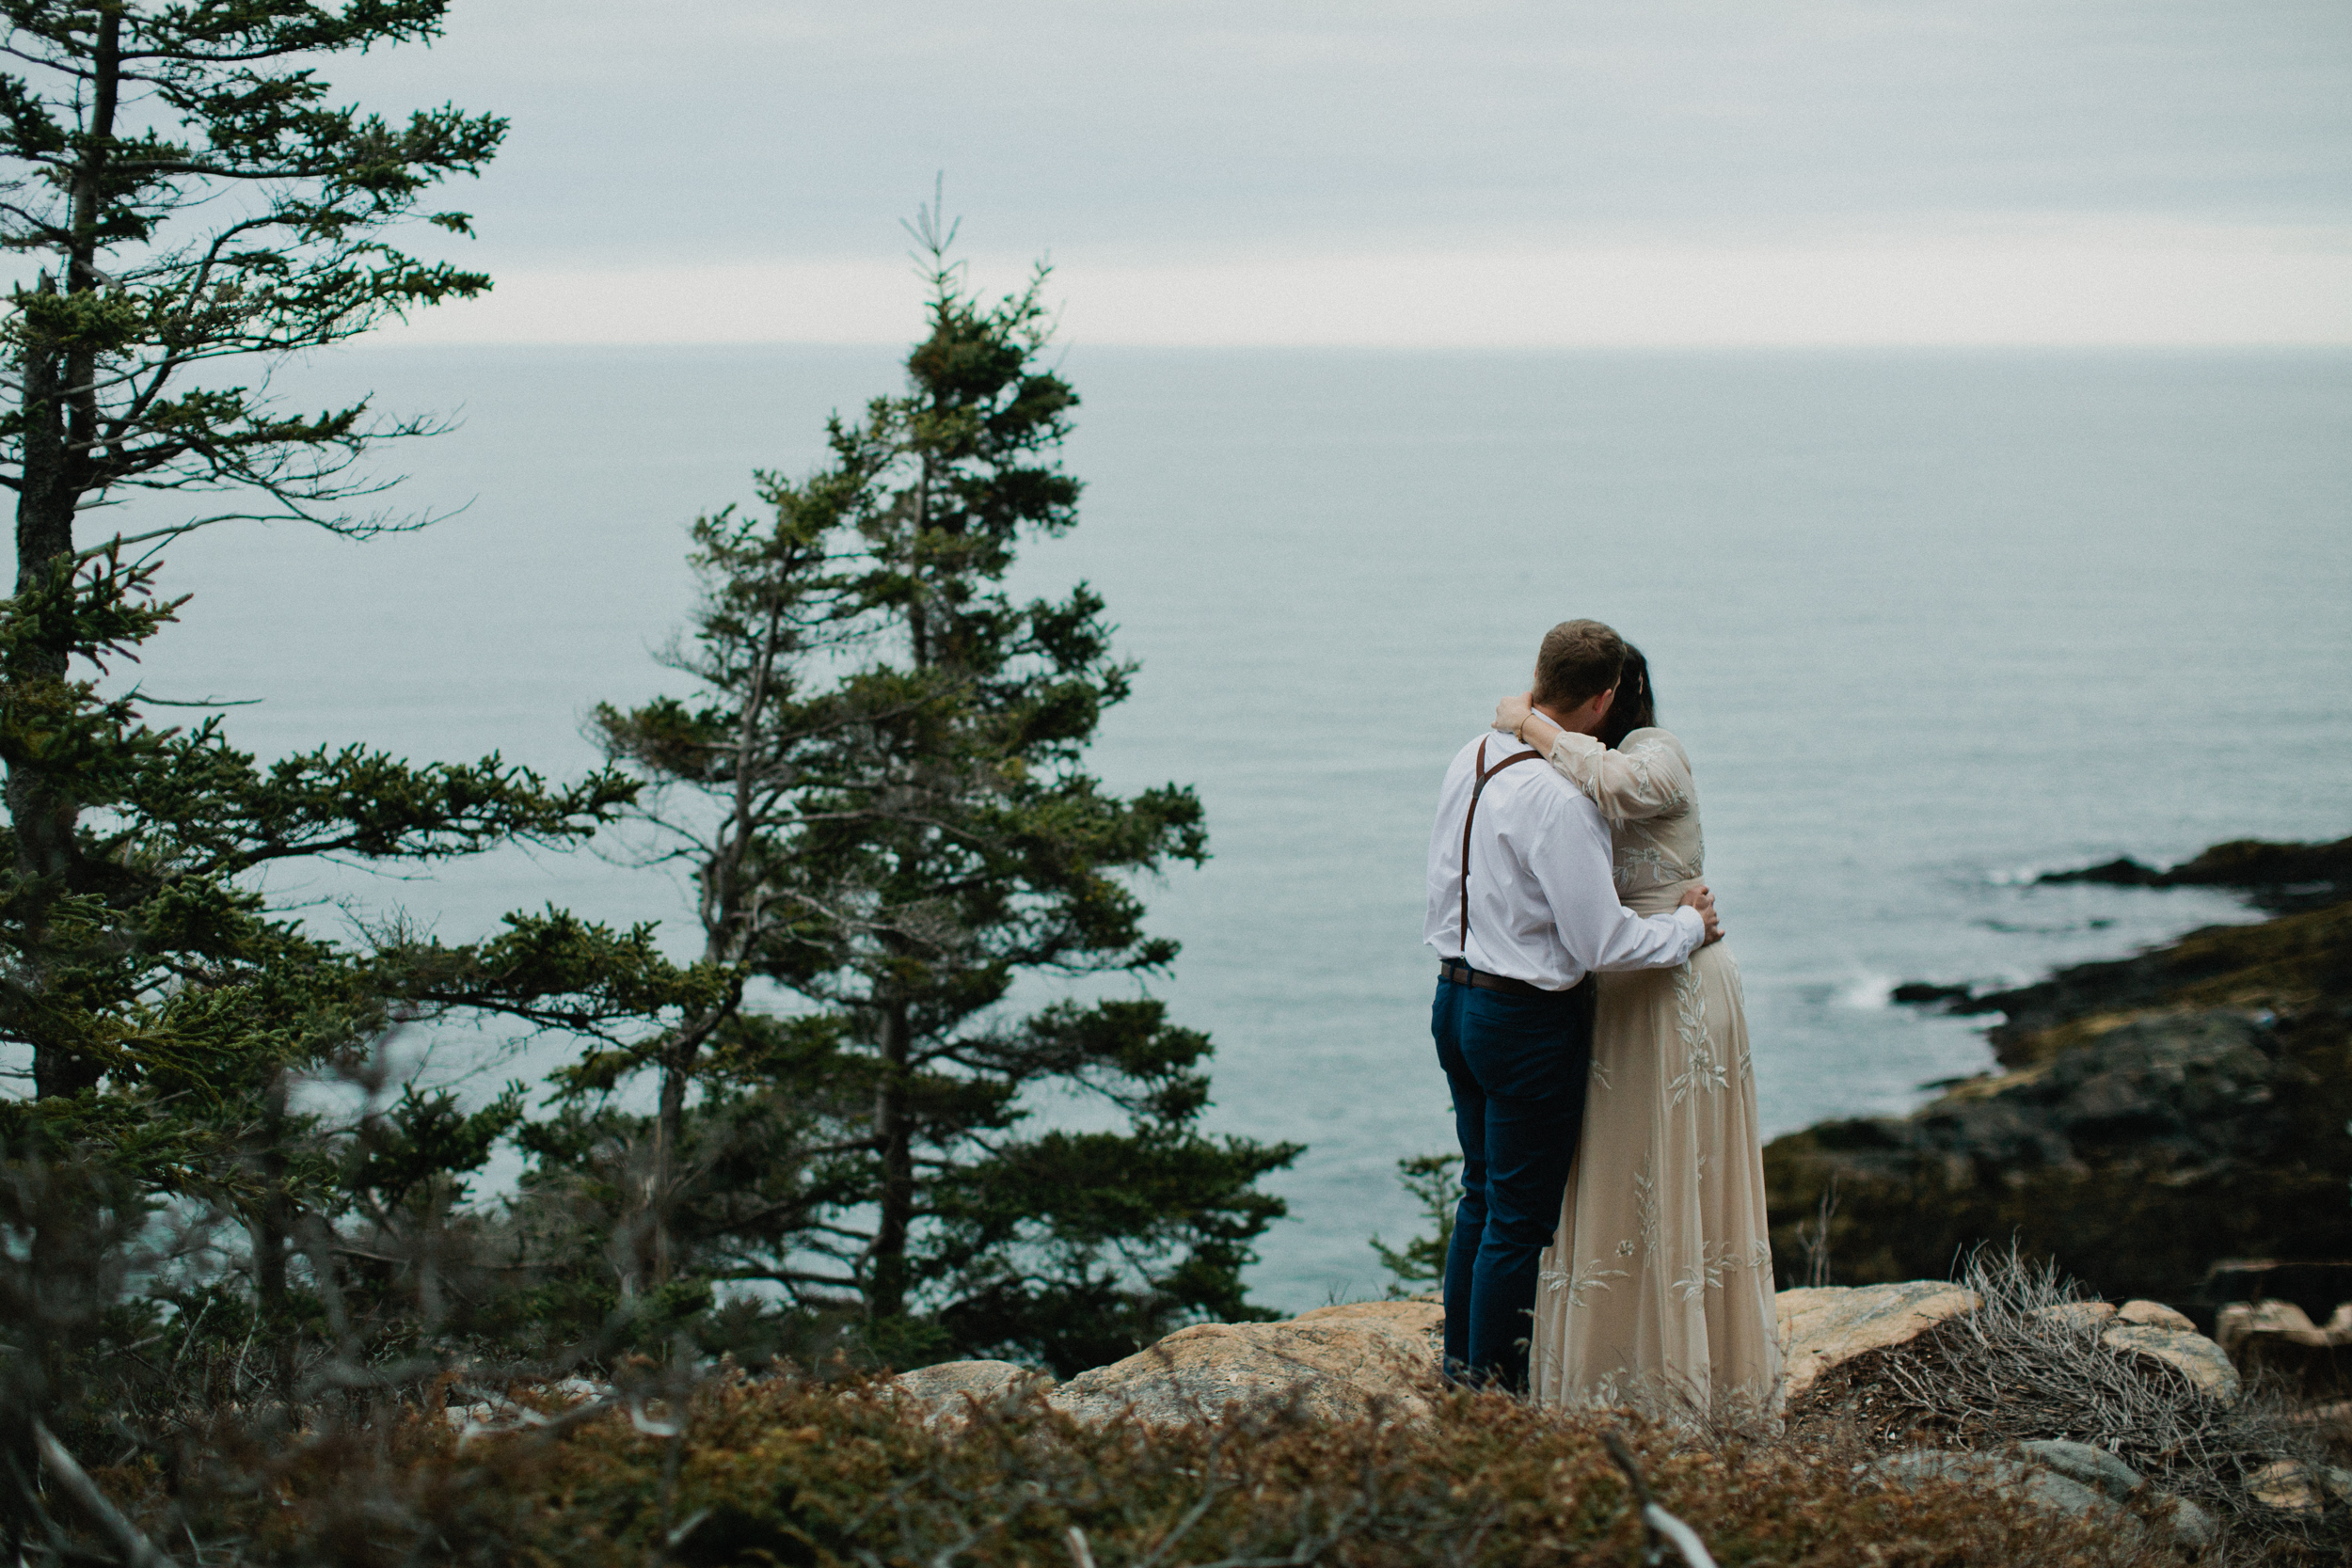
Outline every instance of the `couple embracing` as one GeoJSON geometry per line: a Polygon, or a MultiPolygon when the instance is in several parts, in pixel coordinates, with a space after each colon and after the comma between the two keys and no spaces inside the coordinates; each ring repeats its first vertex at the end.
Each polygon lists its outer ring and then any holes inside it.
{"type": "Polygon", "coordinates": [[[1740,981],[1705,884],[1699,816],[1687,753],[1657,721],[1646,661],[1603,624],[1571,620],[1544,636],[1530,693],[1499,705],[1494,730],[1464,746],[1447,772],[1431,841],[1425,939],[1442,957],[1431,1025],[1452,1094],[1464,1169],[1444,1280],[1446,1360],[1451,1376],[1565,1405],[1636,1402],[1662,1409],[1763,1408],[1780,1372],[1756,1102],[1740,981]]]}

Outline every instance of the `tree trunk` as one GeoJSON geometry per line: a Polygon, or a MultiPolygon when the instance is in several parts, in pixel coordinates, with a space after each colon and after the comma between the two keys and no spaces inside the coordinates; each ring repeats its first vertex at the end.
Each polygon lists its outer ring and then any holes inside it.
{"type": "MultiPolygon", "coordinates": [[[[6,794],[14,837],[24,959],[17,1030],[33,1042],[36,1096],[69,1095],[95,1085],[98,1066],[53,1037],[42,1003],[50,982],[49,910],[74,880],[78,809],[67,774],[10,747],[6,794]]],[[[24,349],[24,472],[18,511],[16,591],[21,602],[71,568],[74,495],[65,429],[60,353],[36,337],[24,349]]],[[[30,639],[10,650],[5,673],[18,721],[64,702],[71,638],[30,639]]],[[[44,274],[38,292],[55,293],[54,281],[44,274]]]]}
{"type": "Polygon", "coordinates": [[[259,1321],[270,1349],[274,1381],[280,1398],[291,1396],[294,1334],[288,1312],[288,1242],[292,1227],[292,1207],[288,1187],[285,1117],[287,1092],[283,1073],[274,1075],[265,1090],[258,1158],[263,1195],[252,1227],[253,1273],[259,1321]]]}
{"type": "Polygon", "coordinates": [[[876,1099],[874,1133],[880,1146],[882,1167],[876,1231],[868,1251],[866,1303],[868,1320],[894,1318],[904,1313],[909,1284],[906,1256],[914,1201],[913,1138],[908,1071],[911,1049],[909,1010],[903,1003],[884,1006],[880,1045],[883,1069],[876,1099]]]}
{"type": "MultiPolygon", "coordinates": [[[[875,1235],[868,1248],[866,1295],[869,1322],[902,1316],[910,1283],[906,1259],[914,1202],[914,1137],[909,1065],[913,1051],[911,1009],[905,999],[879,999],[882,1016],[879,1053],[882,1065],[876,1098],[874,1132],[882,1166],[875,1235]]],[[[930,588],[920,560],[921,540],[930,524],[934,473],[933,455],[924,451],[913,499],[910,569],[915,582],[904,604],[911,663],[916,671],[929,672],[938,662],[927,600],[930,588]]],[[[918,850],[905,850],[899,856],[898,877],[919,885],[911,876],[918,850]]]]}
{"type": "MultiPolygon", "coordinates": [[[[35,335],[24,346],[24,461],[17,523],[18,595],[53,586],[74,567],[73,520],[80,499],[92,485],[97,420],[94,353],[79,344],[47,342],[35,335]]],[[[76,881],[79,861],[75,832],[80,808],[68,773],[19,753],[8,757],[7,802],[16,840],[18,875],[24,881],[27,1001],[21,1031],[34,1043],[36,1096],[68,1095],[96,1085],[103,1066],[47,1035],[40,999],[46,989],[47,909],[76,881]]],[[[120,14],[111,10],[102,18],[93,54],[87,134],[72,176],[72,236],[62,285],[68,296],[99,287],[95,264],[105,169],[119,91],[120,14]]],[[[61,701],[72,646],[72,626],[59,617],[37,639],[14,650],[5,673],[20,714],[61,701]]],[[[54,294],[57,281],[43,274],[37,292],[54,294]]]]}
{"type": "Polygon", "coordinates": [[[652,1284],[658,1288],[669,1282],[673,1270],[672,1208],[676,1185],[677,1150],[682,1134],[684,1101],[691,1080],[693,1047],[680,1045],[667,1054],[661,1068],[652,1189],[649,1195],[653,1230],[652,1284]]]}

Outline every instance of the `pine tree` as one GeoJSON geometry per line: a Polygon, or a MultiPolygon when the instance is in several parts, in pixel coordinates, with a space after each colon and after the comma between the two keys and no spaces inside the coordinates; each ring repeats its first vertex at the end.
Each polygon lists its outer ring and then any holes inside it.
{"type": "MultiPolygon", "coordinates": [[[[402,1155],[352,1161],[353,1131],[325,1126],[289,1098],[302,1074],[360,1070],[374,1044],[398,1025],[468,1008],[625,1043],[708,1011],[730,979],[664,963],[645,930],[613,932],[559,911],[516,916],[490,941],[451,948],[389,932],[356,948],[326,941],[266,902],[255,873],[301,856],[414,864],[523,842],[571,846],[612,818],[637,785],[609,771],[560,787],[502,760],[416,766],[362,747],[326,747],[266,764],[232,746],[217,717],[185,726],[141,690],[109,690],[104,676],[149,651],[185,606],[160,594],[156,550],[192,530],[235,517],[297,519],[355,535],[395,524],[348,512],[370,488],[352,467],[377,440],[430,431],[429,420],[376,420],[365,402],[311,415],[284,412],[265,395],[269,368],[285,356],[343,342],[393,314],[487,289],[485,277],[405,255],[388,237],[438,181],[482,168],[503,137],[504,121],[439,107],[394,122],[331,103],[320,59],[437,34],[440,0],[372,0],[333,8],[284,0],[206,0],[195,5],[14,0],[0,6],[11,74],[0,75],[0,242],[40,259],[0,327],[10,408],[0,419],[0,482],[18,492],[16,593],[0,605],[0,745],[9,816],[0,845],[0,1042],[30,1050],[34,1094],[0,1104],[0,1158],[16,1169],[80,1160],[143,1201],[192,1202],[232,1216],[250,1234],[250,1281],[264,1343],[286,1344],[302,1241],[352,1215],[388,1233],[432,1223],[484,1135],[508,1130],[504,1112],[447,1137],[445,1107],[410,1104],[369,1135],[406,1137],[402,1155]],[[136,494],[224,498],[131,537],[80,538],[83,515],[136,494]],[[436,1184],[416,1168],[435,1157],[457,1161],[436,1184]]],[[[54,1205],[30,1241],[35,1278],[79,1222],[54,1205]]],[[[310,1259],[310,1286],[325,1290],[341,1265],[326,1253],[310,1259]]],[[[440,211],[424,220],[462,235],[466,214],[440,211]]]]}
{"type": "Polygon", "coordinates": [[[1021,978],[1161,974],[1177,944],[1146,934],[1131,876],[1207,855],[1200,803],[1187,786],[1113,795],[1084,766],[1103,710],[1127,697],[1135,667],[1115,657],[1101,598],[1082,584],[1061,599],[1015,603],[1003,585],[1022,543],[1073,528],[1081,486],[1057,463],[1076,395],[1041,362],[1048,339],[1041,283],[992,306],[968,291],[931,210],[917,226],[930,295],[928,333],[907,359],[908,389],[830,427],[831,463],[801,483],[761,476],[772,521],[707,520],[700,540],[707,602],[682,666],[699,681],[697,697],[597,715],[613,755],[657,785],[652,823],[699,875],[710,951],[797,993],[810,1011],[780,1019],[740,1011],[714,1035],[770,1065],[778,1092],[809,1113],[794,1226],[754,1238],[714,1230],[698,1244],[718,1276],[770,1281],[809,1310],[852,1307],[883,1356],[993,1350],[1080,1368],[1130,1352],[1186,1316],[1248,1317],[1239,1275],[1281,1202],[1255,1186],[1299,1149],[1201,1134],[1210,1043],[1147,997],[1056,1004],[1018,1018],[1006,1006],[1021,978]],[[1092,1091],[1125,1116],[1124,1132],[1033,1131],[1030,1098],[1049,1086],[1092,1091]]]}
{"type": "Polygon", "coordinates": [[[802,689],[807,668],[854,636],[854,609],[834,556],[838,509],[854,499],[855,483],[837,475],[803,497],[762,474],[758,480],[775,518],[766,527],[730,509],[694,523],[692,562],[707,589],[694,641],[668,659],[705,689],[701,703],[660,700],[626,716],[599,708],[597,719],[612,754],[667,790],[636,810],[660,841],[659,860],[686,866],[694,878],[707,971],[736,975],[737,984],[705,1011],[627,1050],[594,1054],[564,1075],[576,1106],[567,1131],[534,1133],[546,1158],[579,1163],[597,1145],[629,1141],[629,1118],[581,1107],[582,1099],[607,1096],[624,1075],[650,1069],[656,1082],[648,1177],[654,1190],[647,1277],[667,1284],[677,1263],[673,1217],[682,1205],[710,1220],[714,1204],[734,1217],[692,1227],[698,1237],[796,1236],[813,1211],[775,1186],[808,1159],[840,1151],[804,1139],[805,1105],[788,1110],[761,1085],[775,1075],[761,1064],[823,1053],[828,1037],[818,1019],[787,1025],[742,1014],[740,980],[755,958],[806,911],[786,901],[765,864],[776,824],[791,815],[810,746],[840,721],[824,703],[808,704],[802,689]],[[759,1196],[746,1215],[713,1180],[723,1169],[759,1196]],[[744,1160],[747,1139],[762,1148],[755,1176],[744,1160]],[[699,1086],[706,1100],[691,1128],[688,1099],[699,1086]],[[703,1176],[690,1196],[682,1175],[692,1167],[703,1176]]]}
{"type": "Polygon", "coordinates": [[[1457,1152],[1405,1157],[1396,1162],[1400,1182],[1433,1226],[1433,1234],[1411,1236],[1402,1247],[1390,1247],[1375,1233],[1368,1243],[1394,1278],[1387,1291],[1391,1298],[1406,1296],[1414,1289],[1441,1285],[1461,1191],[1459,1181],[1461,1157],[1457,1152]]]}
{"type": "MultiPolygon", "coordinates": [[[[6,643],[8,800],[15,873],[8,906],[17,965],[0,1010],[0,1027],[33,1045],[38,1093],[57,1096],[94,1086],[109,1067],[103,1043],[73,1037],[73,960],[59,968],[55,949],[112,942],[111,922],[87,929],[91,899],[106,900],[123,864],[83,827],[92,802],[80,757],[56,741],[78,704],[68,666],[93,644],[67,607],[84,572],[92,607],[149,587],[115,552],[231,517],[293,517],[352,532],[376,526],[342,510],[361,491],[349,467],[371,441],[428,429],[421,421],[373,422],[365,402],[312,416],[283,411],[252,385],[229,385],[220,369],[246,360],[264,385],[267,361],[344,341],[413,307],[486,291],[486,277],[405,255],[384,236],[440,180],[484,167],[504,135],[505,121],[445,107],[414,113],[402,125],[329,103],[318,57],[436,36],[443,0],[374,0],[333,9],[295,0],[213,0],[151,7],[125,0],[8,0],[0,9],[11,70],[0,83],[0,245],[43,259],[32,285],[15,288],[5,326],[7,414],[0,418],[0,481],[18,494],[16,623],[6,643]],[[140,492],[229,492],[223,509],[112,542],[77,538],[80,515],[140,492]]],[[[382,764],[358,753],[322,753],[277,779],[291,795],[350,800],[377,784],[382,764]]],[[[428,221],[462,235],[468,215],[440,211],[428,221]]],[[[505,781],[478,797],[493,815],[505,781]]],[[[183,760],[205,762],[201,738],[183,760]]],[[[470,831],[502,831],[489,816],[470,831]]]]}

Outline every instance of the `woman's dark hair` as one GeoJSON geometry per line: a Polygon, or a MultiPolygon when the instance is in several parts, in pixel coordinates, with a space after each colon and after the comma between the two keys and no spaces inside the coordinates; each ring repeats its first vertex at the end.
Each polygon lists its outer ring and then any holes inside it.
{"type": "Polygon", "coordinates": [[[1628,643],[1616,695],[1596,737],[1613,749],[1619,747],[1627,736],[1635,730],[1654,726],[1657,721],[1653,689],[1649,680],[1645,657],[1639,649],[1628,643]]]}

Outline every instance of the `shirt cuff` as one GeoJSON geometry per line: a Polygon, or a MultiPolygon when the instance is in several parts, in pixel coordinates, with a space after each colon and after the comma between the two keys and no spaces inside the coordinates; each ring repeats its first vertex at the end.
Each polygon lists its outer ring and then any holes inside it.
{"type": "Polygon", "coordinates": [[[1696,909],[1688,905],[1678,905],[1673,912],[1677,923],[1683,927],[1690,937],[1690,945],[1685,954],[1686,958],[1703,943],[1706,935],[1704,918],[1696,909]]]}

